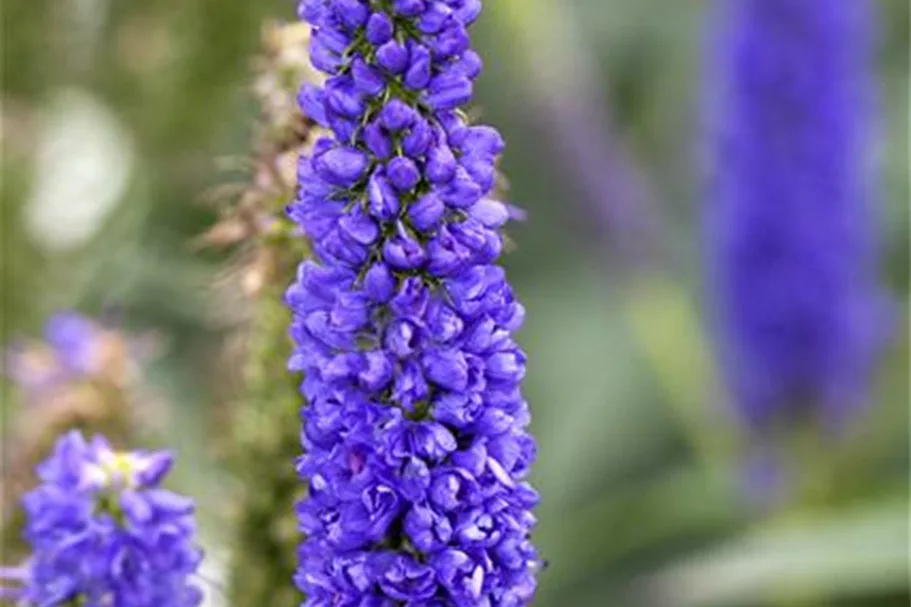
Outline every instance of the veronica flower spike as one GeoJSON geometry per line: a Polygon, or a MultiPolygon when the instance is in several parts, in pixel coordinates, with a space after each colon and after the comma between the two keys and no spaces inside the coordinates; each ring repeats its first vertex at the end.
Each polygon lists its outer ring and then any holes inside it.
{"type": "Polygon", "coordinates": [[[194,607],[202,602],[202,593],[192,580],[202,555],[194,543],[193,501],[157,487],[171,465],[171,456],[165,452],[115,452],[100,435],[87,442],[79,432],[73,431],[59,438],[51,456],[37,468],[41,484],[22,499],[28,520],[25,535],[32,548],[32,555],[22,567],[3,569],[0,577],[15,583],[16,587],[4,589],[0,596],[16,599],[19,606],[38,607],[57,605],[115,605],[125,607],[194,607]]]}
{"type": "Polygon", "coordinates": [[[873,2],[834,0],[728,0],[718,18],[717,44],[711,55],[714,90],[711,145],[714,162],[706,239],[714,301],[728,381],[742,419],[758,434],[770,433],[800,418],[809,418],[827,431],[838,430],[863,406],[888,317],[885,296],[878,284],[874,198],[871,191],[870,150],[872,127],[873,2]]]}
{"type": "Polygon", "coordinates": [[[535,457],[536,443],[526,430],[531,414],[518,386],[525,373],[525,356],[513,338],[525,315],[496,261],[504,244],[500,229],[510,216],[505,205],[490,198],[496,178],[495,163],[505,144],[495,128],[471,125],[459,109],[469,102],[482,61],[471,48],[467,28],[480,15],[481,0],[305,0],[299,7],[300,16],[312,25],[311,58],[328,77],[324,87],[305,86],[300,95],[303,111],[330,131],[299,164],[299,195],[288,212],[312,241],[316,260],[303,262],[286,298],[294,314],[291,332],[296,344],[290,367],[304,372],[303,448],[297,469],[308,484],[308,496],[297,506],[303,540],[296,580],[309,606],[457,606],[519,606],[531,603],[540,561],[529,539],[538,495],[524,479],[535,457]]]}

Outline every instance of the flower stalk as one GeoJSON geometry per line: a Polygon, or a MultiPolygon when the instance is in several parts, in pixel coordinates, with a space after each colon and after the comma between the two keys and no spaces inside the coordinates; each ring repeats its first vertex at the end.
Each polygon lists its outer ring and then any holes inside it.
{"type": "Polygon", "coordinates": [[[302,400],[298,390],[300,379],[287,373],[286,361],[292,349],[287,330],[291,315],[282,302],[282,293],[294,276],[298,261],[309,254],[307,245],[284,214],[284,208],[294,196],[297,182],[296,165],[298,155],[312,144],[314,125],[299,110],[296,99],[300,81],[322,81],[310,66],[307,49],[311,29],[305,23],[271,24],[263,30],[263,51],[257,60],[253,90],[262,114],[254,135],[253,174],[234,204],[224,210],[222,218],[201,240],[208,245],[233,246],[239,259],[225,285],[231,293],[242,292],[240,320],[235,333],[241,338],[242,391],[232,410],[230,440],[225,443],[240,487],[233,516],[235,527],[227,589],[229,605],[244,606],[298,607],[302,596],[290,581],[295,570],[298,533],[294,505],[302,493],[293,464],[300,451],[299,411],[302,400]]]}

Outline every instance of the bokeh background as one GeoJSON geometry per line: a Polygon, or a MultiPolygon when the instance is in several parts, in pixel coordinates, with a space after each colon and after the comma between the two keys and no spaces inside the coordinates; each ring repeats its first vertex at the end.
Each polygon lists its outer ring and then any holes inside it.
{"type": "MultiPolygon", "coordinates": [[[[487,68],[478,85],[477,113],[503,131],[509,146],[502,167],[511,182],[509,199],[527,211],[528,220],[509,229],[515,245],[504,261],[529,314],[520,338],[530,357],[526,388],[541,449],[534,479],[543,496],[537,541],[549,562],[535,605],[570,607],[908,605],[908,103],[909,3],[905,0],[873,0],[880,14],[876,74],[880,103],[876,138],[883,281],[897,302],[898,316],[867,407],[839,442],[804,450],[783,465],[811,478],[829,478],[824,497],[760,495],[746,477],[747,442],[721,387],[706,321],[700,256],[700,86],[708,0],[494,0],[473,31],[487,68]]],[[[4,339],[38,334],[49,313],[70,307],[156,336],[159,353],[144,369],[145,379],[169,410],[151,443],[172,446],[180,457],[176,485],[199,499],[213,605],[218,605],[226,542],[225,503],[240,489],[224,467],[224,409],[237,387],[227,350],[235,316],[216,286],[232,262],[231,255],[191,246],[217,217],[206,197],[241,179],[257,109],[250,93],[251,65],[265,20],[293,19],[293,2],[282,0],[5,0],[2,5],[2,315],[4,339]]],[[[22,405],[4,383],[3,418],[15,418],[22,405]]]]}

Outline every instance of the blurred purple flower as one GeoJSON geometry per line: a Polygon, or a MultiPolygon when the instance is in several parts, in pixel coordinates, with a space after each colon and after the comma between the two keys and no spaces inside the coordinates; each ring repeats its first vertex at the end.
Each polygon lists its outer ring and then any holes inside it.
{"type": "Polygon", "coordinates": [[[3,372],[25,395],[28,400],[38,402],[47,399],[50,392],[90,379],[101,379],[117,386],[124,386],[135,377],[138,363],[152,356],[157,347],[155,337],[148,335],[129,335],[73,311],[63,311],[52,315],[45,325],[43,340],[16,339],[5,351],[3,372]]]}
{"type": "Polygon", "coordinates": [[[46,323],[43,343],[21,340],[12,344],[6,351],[5,374],[23,390],[36,395],[45,389],[88,376],[100,371],[102,360],[103,342],[106,332],[99,324],[75,312],[67,311],[54,314],[46,323]]]}
{"type": "Polygon", "coordinates": [[[800,415],[817,416],[828,429],[837,429],[866,399],[870,376],[883,333],[885,301],[877,287],[873,198],[869,183],[871,20],[872,3],[852,0],[728,0],[717,24],[719,38],[709,52],[712,70],[710,116],[713,167],[707,214],[706,249],[715,320],[720,331],[723,366],[740,414],[752,429],[760,433],[800,415]]]}
{"type": "Polygon", "coordinates": [[[61,312],[52,316],[45,325],[45,340],[51,346],[56,358],[64,369],[75,374],[89,374],[96,371],[99,364],[99,340],[102,333],[97,324],[85,317],[73,312],[61,312]]]}

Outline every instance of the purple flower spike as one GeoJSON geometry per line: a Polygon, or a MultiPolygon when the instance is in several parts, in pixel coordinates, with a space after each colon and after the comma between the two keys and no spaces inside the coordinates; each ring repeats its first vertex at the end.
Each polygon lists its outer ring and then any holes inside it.
{"type": "Polygon", "coordinates": [[[883,333],[883,299],[876,283],[875,213],[869,184],[870,76],[872,58],[871,3],[824,0],[729,0],[719,20],[720,48],[713,51],[715,96],[711,105],[713,162],[710,206],[707,211],[707,247],[715,313],[727,379],[739,413],[748,426],[762,435],[782,423],[802,417],[815,417],[828,431],[838,430],[866,399],[870,376],[883,333]]]}
{"type": "Polygon", "coordinates": [[[104,438],[96,437],[88,443],[79,432],[73,431],[58,439],[53,454],[37,468],[41,484],[22,499],[27,519],[25,535],[33,550],[31,557],[17,575],[17,598],[25,605],[85,604],[90,605],[115,604],[127,607],[194,607],[201,604],[204,595],[193,581],[202,553],[194,543],[193,501],[158,487],[171,464],[171,457],[168,453],[114,452],[104,438]]]}
{"type": "Polygon", "coordinates": [[[530,410],[519,389],[527,360],[512,336],[525,316],[496,261],[503,246],[501,228],[511,217],[510,208],[490,198],[503,141],[496,129],[468,124],[463,111],[481,68],[480,57],[471,49],[467,29],[482,8],[479,0],[303,0],[299,13],[313,26],[326,51],[313,64],[330,75],[323,91],[301,96],[312,115],[323,116],[333,135],[300,160],[301,189],[289,212],[312,242],[316,260],[303,263],[286,299],[294,315],[291,332],[296,345],[289,367],[304,372],[303,454],[297,467],[309,490],[296,509],[304,534],[296,583],[307,596],[305,605],[397,605],[436,607],[491,605],[520,607],[531,604],[540,562],[530,540],[538,494],[525,482],[537,450],[529,431],[530,410]]]}

